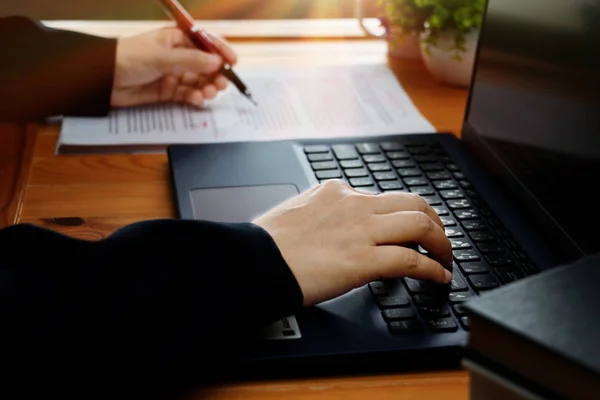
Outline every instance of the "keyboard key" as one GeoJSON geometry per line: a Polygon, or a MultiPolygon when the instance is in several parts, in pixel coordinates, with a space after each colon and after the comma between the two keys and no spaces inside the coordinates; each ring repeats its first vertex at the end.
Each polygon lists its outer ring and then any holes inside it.
{"type": "Polygon", "coordinates": [[[374,178],[378,181],[392,180],[396,180],[397,178],[397,176],[392,172],[374,172],[373,175],[374,178]]]}
{"type": "Polygon", "coordinates": [[[429,204],[427,205],[433,206],[438,205],[442,205],[442,201],[440,200],[438,196],[435,195],[431,196],[427,196],[423,195],[422,198],[429,204]]]}
{"type": "Polygon", "coordinates": [[[398,174],[402,177],[413,177],[420,176],[422,175],[421,171],[417,169],[407,168],[400,168],[402,169],[397,169],[398,174]]]}
{"type": "Polygon", "coordinates": [[[333,161],[325,161],[321,162],[313,162],[311,165],[312,169],[316,171],[319,170],[324,170],[337,169],[337,164],[333,161]]]}
{"type": "Polygon", "coordinates": [[[407,159],[410,157],[407,152],[401,151],[394,151],[392,152],[387,152],[386,154],[387,156],[390,160],[407,159]]]}
{"type": "Polygon", "coordinates": [[[438,332],[454,332],[459,328],[452,318],[442,318],[440,319],[436,319],[427,321],[427,325],[430,330],[438,332]]]}
{"type": "Polygon", "coordinates": [[[443,206],[432,206],[433,210],[439,215],[437,216],[444,216],[449,215],[449,212],[447,208],[443,206]]]}
{"type": "Polygon", "coordinates": [[[470,283],[475,289],[480,290],[488,290],[493,289],[499,286],[495,278],[490,274],[478,274],[476,275],[469,275],[468,279],[470,283]]]}
{"type": "Polygon", "coordinates": [[[421,306],[417,307],[417,309],[421,315],[425,318],[430,319],[435,319],[449,316],[450,314],[448,307],[444,304],[439,306],[421,306]]]}
{"type": "Polygon", "coordinates": [[[438,157],[433,154],[422,154],[418,155],[416,155],[412,158],[417,162],[422,163],[430,162],[434,162],[438,160],[438,157]]]}
{"type": "Polygon", "coordinates": [[[406,178],[404,179],[404,183],[408,186],[425,186],[429,185],[429,183],[425,178],[421,177],[414,177],[410,178],[406,178]]]}
{"type": "MultiPolygon", "coordinates": [[[[477,199],[479,196],[477,192],[471,189],[466,189],[464,190],[467,195],[473,199],[477,199]]],[[[467,182],[465,181],[460,181],[463,182],[467,182]]],[[[464,187],[465,186],[461,185],[462,186],[464,187]]]]}
{"type": "Polygon", "coordinates": [[[515,250],[513,253],[519,261],[529,261],[529,257],[523,252],[519,250],[515,250]]]}
{"type": "Polygon", "coordinates": [[[452,218],[448,217],[443,217],[443,215],[440,219],[445,227],[448,226],[454,226],[456,225],[456,221],[452,218]]]}
{"type": "Polygon", "coordinates": [[[446,152],[445,151],[441,145],[437,143],[431,143],[430,146],[433,152],[440,155],[444,158],[448,158],[448,156],[446,156],[446,152]]]}
{"type": "Polygon", "coordinates": [[[393,321],[388,323],[388,328],[392,334],[405,334],[419,332],[423,330],[422,326],[417,320],[411,319],[410,320],[398,321],[393,321]]]}
{"type": "Polygon", "coordinates": [[[405,307],[411,305],[407,297],[401,296],[396,296],[392,297],[379,297],[375,300],[380,308],[390,308],[405,307]]]}
{"type": "Polygon", "coordinates": [[[316,171],[316,177],[319,179],[330,179],[341,178],[342,176],[341,172],[338,170],[323,170],[321,171],[316,171]]]}
{"type": "Polygon", "coordinates": [[[496,236],[492,233],[488,231],[474,231],[469,233],[469,236],[476,242],[489,242],[494,241],[496,240],[496,236]]]}
{"type": "Polygon", "coordinates": [[[456,200],[457,199],[453,200],[449,200],[448,199],[447,204],[450,209],[462,209],[471,208],[472,206],[470,202],[466,199],[462,199],[456,200]]]}
{"type": "Polygon", "coordinates": [[[410,191],[417,194],[421,196],[425,196],[434,195],[435,193],[432,188],[428,187],[415,186],[411,187],[410,186],[410,191]]]}
{"type": "Polygon", "coordinates": [[[349,178],[360,177],[364,177],[368,176],[368,173],[366,169],[362,168],[353,168],[351,169],[345,169],[344,171],[345,175],[349,178]]]}
{"type": "Polygon", "coordinates": [[[429,179],[434,180],[446,180],[451,178],[451,175],[446,171],[438,171],[436,172],[429,172],[426,174],[429,179]]]}
{"type": "Polygon", "coordinates": [[[326,153],[318,153],[308,154],[307,157],[310,162],[329,161],[333,160],[333,156],[328,152],[326,153]]]}
{"type": "Polygon", "coordinates": [[[363,155],[363,158],[364,162],[369,163],[378,163],[385,162],[386,160],[384,156],[380,154],[373,154],[369,155],[363,155]]]}
{"type": "Polygon", "coordinates": [[[456,164],[452,163],[446,163],[446,168],[451,171],[456,172],[454,171],[459,171],[459,167],[456,164]]]}
{"type": "Polygon", "coordinates": [[[456,303],[456,304],[452,306],[453,312],[458,316],[463,316],[468,314],[467,310],[465,308],[463,303],[456,303]]]}
{"type": "Polygon", "coordinates": [[[468,288],[461,276],[456,273],[455,273],[451,282],[450,283],[450,291],[454,292],[459,291],[464,291],[468,290],[468,288]]]}
{"type": "Polygon", "coordinates": [[[495,254],[506,253],[506,249],[501,245],[497,243],[478,243],[477,246],[481,253],[484,254],[495,254]]]}
{"type": "Polygon", "coordinates": [[[402,144],[395,142],[387,142],[385,143],[381,143],[380,146],[382,150],[387,151],[404,150],[404,146],[402,144]]]}
{"type": "Polygon", "coordinates": [[[367,168],[369,168],[369,171],[373,172],[382,171],[389,171],[392,169],[388,164],[384,163],[372,163],[367,165],[367,168]]]}
{"type": "Polygon", "coordinates": [[[441,190],[453,189],[457,188],[457,186],[455,182],[451,180],[443,180],[439,181],[434,181],[433,184],[436,189],[441,190]]]}
{"type": "Polygon", "coordinates": [[[478,219],[473,219],[475,220],[469,220],[461,221],[461,224],[464,228],[465,229],[469,231],[474,230],[481,230],[486,228],[486,226],[484,222],[478,219]]]}
{"type": "Polygon", "coordinates": [[[529,275],[533,275],[538,273],[541,271],[540,270],[537,266],[530,262],[523,262],[525,263],[521,263],[521,266],[525,272],[529,275]]]}
{"type": "Polygon", "coordinates": [[[440,294],[418,294],[413,296],[413,299],[417,305],[438,305],[444,303],[444,299],[441,295],[441,291],[440,294]]]}
{"type": "Polygon", "coordinates": [[[396,181],[383,181],[379,182],[379,185],[382,190],[396,190],[403,189],[403,185],[402,184],[399,180],[394,180],[396,181]]]}
{"type": "Polygon", "coordinates": [[[473,294],[469,292],[463,292],[453,292],[449,293],[448,298],[448,299],[452,304],[461,303],[470,300],[473,296],[473,294]]]}
{"type": "MultiPolygon", "coordinates": [[[[460,180],[459,183],[460,186],[465,189],[469,189],[473,187],[472,186],[469,181],[464,180],[460,180]]],[[[470,195],[472,194],[466,193],[470,195]]],[[[474,197],[476,196],[471,196],[474,197]]]]}
{"type": "Polygon", "coordinates": [[[398,308],[386,309],[382,311],[382,315],[385,320],[388,321],[398,320],[409,319],[415,318],[416,315],[413,309],[409,307],[405,307],[403,308],[398,308]]]}
{"type": "Polygon", "coordinates": [[[349,182],[352,187],[371,186],[375,183],[373,181],[372,179],[367,177],[368,178],[353,178],[349,180],[349,182]]]}
{"type": "Polygon", "coordinates": [[[324,145],[314,145],[310,146],[306,146],[304,149],[305,153],[309,154],[314,153],[328,153],[329,151],[329,147],[324,145]]]}
{"type": "Polygon", "coordinates": [[[464,198],[464,194],[459,190],[442,190],[444,191],[440,191],[440,196],[444,199],[455,199],[464,198]]]}
{"type": "Polygon", "coordinates": [[[396,168],[413,168],[415,167],[415,163],[412,160],[406,159],[402,160],[392,160],[392,165],[396,168]]]}
{"type": "Polygon", "coordinates": [[[362,144],[357,144],[356,147],[359,153],[362,154],[379,154],[380,150],[378,145],[374,143],[360,143],[362,144]]]}
{"type": "Polygon", "coordinates": [[[457,250],[453,251],[454,258],[459,262],[464,261],[479,261],[480,259],[479,255],[473,250],[471,249],[469,250],[457,250]]]}
{"type": "Polygon", "coordinates": [[[522,279],[525,275],[518,268],[514,266],[508,266],[506,267],[497,267],[494,269],[503,283],[506,284],[522,279]]]}
{"type": "Polygon", "coordinates": [[[488,208],[486,207],[480,207],[480,211],[483,216],[487,218],[493,218],[494,216],[493,212],[488,208]]]}
{"type": "Polygon", "coordinates": [[[430,149],[428,147],[420,145],[421,146],[415,146],[407,145],[407,151],[410,153],[415,155],[426,154],[430,153],[430,149]]]}
{"type": "Polygon", "coordinates": [[[341,160],[356,159],[358,158],[358,154],[353,146],[349,145],[334,145],[333,144],[332,149],[337,159],[341,160]]]}
{"type": "Polygon", "coordinates": [[[389,292],[389,288],[387,284],[385,282],[381,281],[374,281],[369,283],[369,288],[372,294],[376,296],[387,296],[389,292]]]}
{"type": "Polygon", "coordinates": [[[450,242],[453,250],[460,249],[468,249],[472,248],[472,245],[467,241],[463,239],[450,239],[450,242]]]}
{"type": "Polygon", "coordinates": [[[514,265],[514,261],[510,258],[508,256],[502,255],[488,255],[487,254],[486,259],[491,266],[493,267],[514,265]]]}
{"type": "Polygon", "coordinates": [[[431,293],[436,291],[436,284],[430,281],[425,280],[421,280],[409,278],[403,278],[409,292],[413,293],[431,293]]]}
{"type": "Polygon", "coordinates": [[[340,162],[340,166],[345,169],[352,168],[360,168],[364,166],[360,160],[343,160],[341,161],[340,162]]]}
{"type": "Polygon", "coordinates": [[[423,171],[443,171],[444,169],[443,165],[439,163],[433,162],[435,163],[421,163],[420,166],[423,171]]]}
{"type": "Polygon", "coordinates": [[[451,238],[464,237],[464,234],[458,229],[454,227],[445,227],[445,233],[448,238],[451,238]]]}
{"type": "Polygon", "coordinates": [[[479,262],[466,262],[460,264],[460,267],[463,272],[464,273],[468,275],[469,274],[490,273],[488,269],[483,263],[479,262]]]}
{"type": "Polygon", "coordinates": [[[458,210],[454,212],[454,215],[460,220],[475,219],[480,218],[478,214],[475,210],[471,209],[467,209],[463,210],[458,210]]]}

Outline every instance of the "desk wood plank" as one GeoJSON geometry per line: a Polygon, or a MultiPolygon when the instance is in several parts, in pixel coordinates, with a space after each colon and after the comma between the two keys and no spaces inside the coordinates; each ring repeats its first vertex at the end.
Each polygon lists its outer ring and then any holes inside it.
{"type": "Polygon", "coordinates": [[[74,184],[62,185],[29,185],[25,194],[21,218],[32,217],[44,218],[61,217],[85,217],[134,215],[146,218],[173,216],[174,212],[171,188],[164,182],[114,182],[109,184],[103,183],[74,184]]]}
{"type": "Polygon", "coordinates": [[[277,399],[296,400],[334,399],[353,400],[357,399],[400,400],[467,400],[469,396],[468,390],[469,378],[465,371],[453,371],[451,372],[442,372],[396,375],[357,376],[349,378],[334,378],[308,379],[284,381],[274,381],[230,384],[223,386],[198,391],[189,396],[189,400],[250,399],[273,400],[277,399]]]}
{"type": "Polygon", "coordinates": [[[13,224],[18,221],[21,208],[23,195],[26,187],[26,182],[29,172],[29,167],[33,151],[36,133],[35,128],[17,124],[0,124],[0,228],[13,224]]]}

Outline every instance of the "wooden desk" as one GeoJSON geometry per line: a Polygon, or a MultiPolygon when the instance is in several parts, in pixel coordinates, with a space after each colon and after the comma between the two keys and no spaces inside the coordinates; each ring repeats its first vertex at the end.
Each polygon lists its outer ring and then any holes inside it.
{"type": "MultiPolygon", "coordinates": [[[[27,221],[81,238],[96,240],[104,237],[123,225],[144,219],[176,217],[171,194],[166,155],[115,155],[55,156],[54,150],[59,130],[59,126],[42,126],[36,129],[0,125],[0,225],[27,221]]],[[[204,399],[246,399],[250,398],[271,399],[277,398],[296,399],[391,399],[468,400],[468,374],[463,371],[340,378],[306,379],[294,381],[239,383],[200,391],[197,397],[204,399]]],[[[343,40],[296,41],[287,39],[274,41],[241,41],[234,44],[240,56],[240,67],[324,65],[387,62],[385,42],[361,39],[343,40]]],[[[439,131],[449,131],[459,135],[467,94],[466,90],[447,87],[435,82],[419,61],[388,60],[392,69],[417,106],[439,131]]]]}

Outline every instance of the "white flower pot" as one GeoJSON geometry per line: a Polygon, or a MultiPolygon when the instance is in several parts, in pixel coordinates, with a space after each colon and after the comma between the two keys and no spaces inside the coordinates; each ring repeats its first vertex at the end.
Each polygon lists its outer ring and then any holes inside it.
{"type": "Polygon", "coordinates": [[[427,68],[437,80],[449,85],[461,87],[469,87],[473,71],[475,55],[479,34],[479,30],[475,30],[465,35],[464,50],[455,50],[454,32],[447,32],[440,34],[435,44],[428,44],[426,40],[428,36],[427,32],[421,33],[420,40],[420,48],[422,58],[427,68]]]}

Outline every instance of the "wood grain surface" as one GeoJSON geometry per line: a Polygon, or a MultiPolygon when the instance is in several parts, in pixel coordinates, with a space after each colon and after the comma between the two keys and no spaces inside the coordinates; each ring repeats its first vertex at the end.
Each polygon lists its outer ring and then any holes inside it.
{"type": "Polygon", "coordinates": [[[18,222],[33,152],[34,150],[35,138],[37,134],[37,127],[33,125],[28,125],[4,123],[0,125],[0,228],[8,226],[18,222]]]}
{"type": "MultiPolygon", "coordinates": [[[[0,203],[2,207],[1,221],[34,223],[81,239],[97,240],[105,237],[126,224],[146,219],[176,217],[169,176],[166,154],[127,155],[84,155],[54,156],[60,125],[39,126],[37,136],[28,135],[22,140],[23,128],[12,127],[2,130],[2,156],[0,203]],[[5,151],[5,143],[10,143],[15,152],[5,151]],[[26,154],[30,154],[30,161],[23,163],[26,154]],[[18,181],[24,189],[21,196],[18,181]],[[32,146],[23,145],[30,140],[32,146]]],[[[349,65],[359,63],[388,63],[416,105],[438,130],[452,132],[459,135],[467,96],[467,90],[449,87],[435,82],[420,61],[388,60],[385,43],[381,41],[336,41],[315,42],[291,41],[233,43],[240,57],[240,69],[264,66],[297,67],[316,65],[349,65]]],[[[204,389],[194,394],[193,399],[383,399],[468,400],[468,374],[463,371],[412,374],[402,374],[258,382],[242,382],[204,389]]]]}

